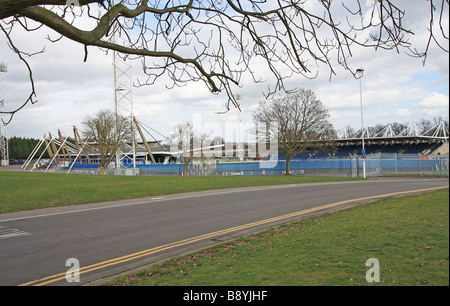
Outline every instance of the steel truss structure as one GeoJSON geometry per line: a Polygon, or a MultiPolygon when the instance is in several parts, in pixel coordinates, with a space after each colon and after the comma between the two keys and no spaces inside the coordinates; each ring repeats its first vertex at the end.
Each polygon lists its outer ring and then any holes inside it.
{"type": "MultiPolygon", "coordinates": [[[[8,142],[6,130],[6,126],[4,125],[3,120],[0,115],[0,158],[1,156],[0,162],[0,166],[5,166],[9,165],[9,155],[8,142]]],[[[4,106],[5,102],[3,95],[3,79],[4,75],[7,71],[7,65],[3,63],[0,63],[0,112],[4,111],[4,106]]]]}
{"type": "Polygon", "coordinates": [[[360,129],[355,135],[348,135],[347,129],[342,130],[338,135],[336,141],[343,142],[355,142],[359,141],[363,138],[368,141],[377,142],[397,142],[395,143],[403,142],[407,143],[414,142],[447,142],[449,138],[449,131],[444,121],[440,121],[437,125],[422,133],[419,132],[419,129],[416,123],[396,135],[391,124],[389,124],[382,130],[376,134],[372,134],[368,128],[360,129]]]}
{"type": "Polygon", "coordinates": [[[28,170],[32,171],[37,169],[47,171],[53,167],[67,167],[69,173],[75,161],[85,158],[87,163],[91,162],[90,154],[95,153],[93,147],[88,144],[89,139],[83,142],[75,125],[73,129],[74,133],[74,138],[71,139],[70,136],[58,130],[58,135],[56,138],[49,133],[41,138],[21,168],[24,170],[28,170]],[[48,159],[43,157],[47,151],[48,159]]]}
{"type": "MultiPolygon", "coordinates": [[[[132,90],[133,86],[132,81],[132,68],[131,61],[128,54],[123,54],[113,50],[113,65],[114,87],[114,108],[117,119],[119,116],[124,117],[131,127],[131,132],[132,142],[124,145],[116,152],[116,168],[136,168],[136,160],[138,152],[146,152],[150,157],[152,163],[156,163],[142,130],[145,129],[140,122],[137,121],[134,115],[132,90]],[[137,141],[136,136],[136,130],[140,137],[141,141],[137,141]]],[[[125,45],[129,44],[126,21],[124,19],[120,28],[117,24],[113,29],[112,41],[116,44],[125,45]]]]}
{"type": "MultiPolygon", "coordinates": [[[[88,165],[91,164],[95,165],[99,163],[100,155],[97,144],[90,142],[90,138],[83,140],[78,130],[74,125],[73,130],[73,137],[58,130],[56,138],[50,132],[41,138],[21,168],[24,170],[43,170],[46,172],[53,168],[60,168],[67,169],[68,174],[71,170],[75,163],[88,165]]],[[[133,155],[134,161],[137,156],[143,157],[150,156],[151,163],[156,164],[155,159],[143,132],[146,131],[150,136],[156,140],[148,131],[145,126],[133,116],[132,118],[133,124],[142,139],[142,142],[124,144],[121,149],[119,162],[121,168],[129,168],[134,165],[125,159],[133,155]]],[[[116,168],[118,167],[113,163],[109,166],[116,168]]]]}
{"type": "MultiPolygon", "coordinates": [[[[117,118],[120,116],[125,118],[131,128],[132,138],[131,146],[121,146],[116,153],[116,168],[123,168],[136,167],[136,146],[135,131],[133,121],[134,116],[132,92],[132,66],[128,55],[122,54],[116,51],[113,51],[113,66],[114,88],[114,110],[117,118]]],[[[117,44],[125,44],[126,40],[122,38],[120,33],[122,29],[116,26],[113,31],[112,40],[117,44]]]]}

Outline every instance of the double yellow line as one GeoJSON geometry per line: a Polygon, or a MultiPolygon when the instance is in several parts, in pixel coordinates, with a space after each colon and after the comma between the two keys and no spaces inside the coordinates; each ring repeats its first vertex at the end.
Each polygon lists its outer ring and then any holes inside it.
{"type": "MultiPolygon", "coordinates": [[[[390,197],[412,193],[424,192],[448,188],[448,186],[436,187],[431,188],[408,191],[358,198],[333,203],[280,216],[255,222],[218,231],[194,237],[160,246],[135,253],[83,267],[78,270],[78,274],[82,274],[127,262],[144,257],[173,248],[191,244],[195,242],[211,238],[262,225],[307,214],[342,205],[357,202],[362,202],[380,198],[390,197]]],[[[27,286],[31,285],[36,286],[41,286],[53,283],[62,280],[66,279],[66,272],[64,272],[40,279],[21,284],[20,286],[27,286]]]]}

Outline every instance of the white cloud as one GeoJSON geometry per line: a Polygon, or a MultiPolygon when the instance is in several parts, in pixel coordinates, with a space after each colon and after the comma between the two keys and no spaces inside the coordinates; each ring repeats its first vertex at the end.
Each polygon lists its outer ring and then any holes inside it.
{"type": "Polygon", "coordinates": [[[442,94],[437,93],[433,92],[434,93],[429,94],[423,99],[418,103],[413,105],[413,107],[418,108],[424,108],[437,109],[448,108],[449,106],[449,97],[442,94]]]}
{"type": "Polygon", "coordinates": [[[412,105],[412,110],[418,113],[421,113],[424,117],[429,118],[437,118],[439,117],[448,118],[449,110],[449,97],[445,95],[438,93],[433,92],[424,97],[420,102],[412,105]]]}

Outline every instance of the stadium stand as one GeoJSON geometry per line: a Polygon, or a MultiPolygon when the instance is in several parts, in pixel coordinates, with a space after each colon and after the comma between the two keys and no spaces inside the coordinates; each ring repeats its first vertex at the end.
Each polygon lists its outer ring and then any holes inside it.
{"type": "MultiPolygon", "coordinates": [[[[366,150],[366,156],[373,154],[380,154],[385,156],[400,155],[406,156],[411,155],[429,156],[435,154],[448,154],[448,129],[442,121],[441,123],[429,130],[421,134],[417,132],[417,126],[413,125],[408,129],[398,134],[394,134],[391,126],[389,125],[382,131],[376,135],[370,135],[367,128],[364,133],[364,146],[366,150]]],[[[360,155],[363,141],[362,132],[358,131],[356,134],[350,137],[347,135],[331,141],[323,141],[323,150],[306,152],[293,157],[292,160],[331,159],[344,159],[349,158],[353,155],[360,155]]],[[[282,151],[279,155],[281,159],[286,158],[282,151]]]]}

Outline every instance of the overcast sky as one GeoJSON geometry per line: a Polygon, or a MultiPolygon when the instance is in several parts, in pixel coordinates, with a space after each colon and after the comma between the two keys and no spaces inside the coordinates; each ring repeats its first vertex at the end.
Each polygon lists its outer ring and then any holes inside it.
{"type": "MultiPolygon", "coordinates": [[[[28,52],[38,51],[45,47],[45,53],[34,56],[28,59],[33,71],[38,103],[27,106],[15,115],[12,121],[7,127],[8,136],[41,138],[43,134],[50,132],[54,135],[58,129],[71,136],[74,125],[82,129],[81,121],[88,115],[93,115],[101,109],[114,109],[112,55],[90,47],[87,63],[83,62],[84,47],[65,38],[54,44],[44,38],[50,32],[43,28],[39,32],[29,33],[18,30],[14,32],[13,38],[17,46],[28,52]]],[[[353,67],[361,67],[365,70],[362,82],[365,127],[394,122],[417,122],[423,118],[431,120],[440,116],[448,120],[449,104],[449,56],[432,44],[425,67],[420,59],[410,57],[403,52],[399,54],[394,51],[374,51],[370,49],[352,49],[353,56],[348,63],[353,67]]],[[[237,111],[233,110],[223,116],[215,113],[223,110],[227,98],[225,94],[212,95],[202,83],[194,83],[186,87],[167,90],[163,81],[157,84],[133,89],[134,112],[138,120],[167,136],[172,127],[179,122],[197,120],[201,116],[202,123],[213,122],[236,122],[237,111]]],[[[335,66],[337,74],[330,79],[328,69],[320,69],[318,78],[311,80],[298,76],[289,80],[289,84],[313,90],[329,111],[331,122],[338,131],[348,125],[356,129],[361,128],[359,82],[347,71],[335,66]]],[[[2,89],[6,110],[12,110],[25,101],[30,91],[30,84],[25,66],[7,46],[5,37],[0,34],[0,62],[7,63],[9,71],[4,75],[2,89]]],[[[414,30],[416,34],[412,41],[420,51],[425,47],[427,36],[428,11],[422,15],[425,1],[409,1],[411,7],[407,11],[408,20],[415,20],[405,25],[414,30]]],[[[248,82],[238,91],[243,97],[241,118],[244,124],[251,125],[251,114],[269,84],[256,85],[248,82]]],[[[135,74],[139,74],[140,62],[135,62],[135,74]]],[[[448,11],[445,22],[448,36],[448,11]]]]}

